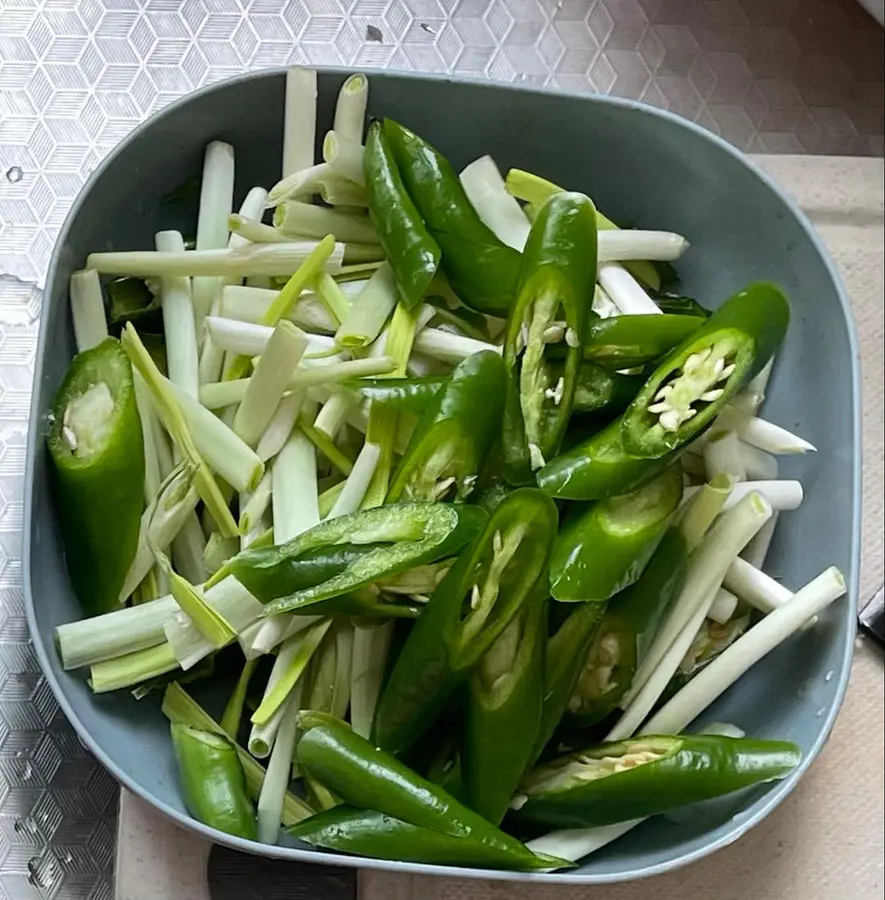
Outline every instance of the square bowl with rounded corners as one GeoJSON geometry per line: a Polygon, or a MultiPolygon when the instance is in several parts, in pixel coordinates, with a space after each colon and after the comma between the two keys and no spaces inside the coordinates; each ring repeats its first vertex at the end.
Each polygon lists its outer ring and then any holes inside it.
{"type": "MultiPolygon", "coordinates": [[[[799,510],[782,515],[766,570],[796,589],[831,564],[840,567],[847,577],[848,597],[826,609],[817,627],[794,637],[753,668],[709,710],[702,720],[734,722],[753,736],[793,740],[804,750],[803,764],[782,782],[757,789],[712,814],[651,820],[570,870],[547,874],[494,872],[352,858],[314,850],[285,836],[280,846],[267,846],[224,835],[194,821],[184,812],[167,729],[156,694],[137,702],[127,691],[93,697],[83,672],[63,672],[54,644],[54,628],[81,616],[69,584],[51,496],[50,461],[45,447],[46,419],[55,392],[75,351],[68,301],[68,279],[92,251],[153,248],[153,233],[164,228],[194,232],[197,210],[161,203],[161,198],[199,172],[205,145],[214,138],[232,143],[236,153],[236,205],[254,184],[270,188],[280,173],[284,72],[266,71],[234,78],[178,100],[134,130],[102,163],[77,198],[58,239],[47,280],[36,367],[27,468],[24,565],[25,603],[37,655],[60,705],[90,749],[122,784],[177,821],[212,840],[248,852],[292,859],[427,873],[567,883],[606,883],[653,875],[687,863],[730,843],[765,816],[790,792],[827,739],[847,684],[854,640],[859,546],[860,472],[858,358],[849,306],[835,269],[811,226],[788,198],[740,153],[714,135],[669,113],[624,100],[406,74],[370,73],[369,114],[396,118],[435,144],[459,169],[478,156],[491,154],[503,172],[514,165],[589,194],[609,218],[684,234],[693,245],[677,266],[685,292],[714,307],[752,279],[779,282],[791,298],[793,321],[770,386],[764,417],[801,433],[819,452],[782,460],[782,476],[802,480],[807,498],[799,510]]],[[[327,69],[319,75],[318,136],[330,127],[337,90],[347,73],[327,69]]],[[[218,715],[231,684],[194,685],[196,698],[218,715]]]]}

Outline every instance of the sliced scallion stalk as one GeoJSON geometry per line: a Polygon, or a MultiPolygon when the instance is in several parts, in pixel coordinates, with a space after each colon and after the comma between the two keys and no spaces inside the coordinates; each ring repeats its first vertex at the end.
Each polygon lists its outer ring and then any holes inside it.
{"type": "Polygon", "coordinates": [[[98,273],[93,269],[86,269],[72,273],[69,287],[72,318],[77,349],[80,352],[95,346],[108,336],[108,330],[103,298],[98,273]]]}
{"type": "Polygon", "coordinates": [[[296,200],[288,200],[281,203],[275,208],[273,222],[275,228],[286,235],[317,239],[332,234],[337,241],[365,244],[379,243],[377,233],[366,215],[353,215],[324,207],[296,200]]]}

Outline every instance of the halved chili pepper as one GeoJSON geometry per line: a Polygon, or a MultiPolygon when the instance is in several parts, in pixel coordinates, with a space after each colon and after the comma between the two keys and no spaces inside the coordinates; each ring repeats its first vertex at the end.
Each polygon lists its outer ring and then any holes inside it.
{"type": "Polygon", "coordinates": [[[689,315],[640,315],[636,314],[593,319],[590,324],[584,349],[584,358],[604,368],[615,371],[638,367],[657,360],[699,329],[705,320],[689,315]]]}
{"type": "Polygon", "coordinates": [[[364,378],[344,382],[343,386],[357,392],[363,397],[377,404],[391,406],[398,410],[412,413],[420,416],[424,413],[432,400],[443,387],[449,383],[450,375],[440,376],[364,378]]]}
{"type": "Polygon", "coordinates": [[[171,726],[171,736],[186,808],[198,821],[225,833],[252,840],[256,839],[256,827],[255,812],[247,790],[245,775],[236,750],[228,738],[174,722],[171,726]]]}
{"type": "Polygon", "coordinates": [[[299,715],[299,724],[304,731],[297,748],[298,764],[350,804],[363,809],[372,809],[413,826],[475,843],[508,858],[512,868],[545,868],[562,863],[535,855],[523,845],[450,796],[436,785],[413,772],[397,759],[356,734],[342,721],[323,713],[304,712],[299,715]]]}
{"type": "Polygon", "coordinates": [[[406,641],[379,702],[373,728],[373,738],[378,745],[397,752],[409,747],[434,721],[451,695],[477,661],[486,653],[532,595],[539,578],[546,578],[546,564],[557,525],[557,512],[552,502],[536,489],[523,489],[510,493],[494,511],[482,533],[463,551],[433,594],[406,641]]]}
{"type": "Polygon", "coordinates": [[[353,592],[387,576],[453,555],[472,539],[484,525],[487,515],[478,508],[464,505],[411,503],[388,505],[324,521],[284,545],[243,551],[227,563],[219,572],[234,575],[253,595],[266,604],[264,614],[300,609],[353,592]],[[313,576],[324,570],[325,577],[305,585],[306,565],[313,576]]]}
{"type": "Polygon", "coordinates": [[[504,360],[508,376],[504,415],[502,444],[505,460],[505,476],[514,484],[529,483],[532,473],[556,454],[569,423],[596,279],[597,248],[596,214],[592,202],[583,194],[559,193],[550,198],[539,211],[531,229],[523,257],[518,290],[508,319],[504,348],[504,360]],[[552,363],[547,350],[551,343],[565,342],[565,359],[561,369],[552,363]]]}
{"type": "Polygon", "coordinates": [[[630,687],[636,672],[664,616],[684,585],[690,546],[679,526],[670,526],[638,580],[611,600],[602,619],[598,634],[589,652],[568,704],[568,718],[576,726],[586,728],[602,720],[617,707],[630,687]]]}
{"type": "Polygon", "coordinates": [[[572,411],[573,414],[613,415],[622,413],[630,404],[646,381],[642,375],[630,375],[609,371],[593,363],[585,362],[580,367],[576,382],[572,411]]]}
{"type": "MultiPolygon", "coordinates": [[[[325,812],[321,812],[288,830],[288,834],[311,845],[360,856],[417,863],[459,866],[471,866],[494,869],[520,869],[524,866],[523,858],[515,859],[513,853],[475,840],[417,826],[373,810],[362,810],[347,806],[340,806],[325,812]]],[[[534,861],[530,861],[529,869],[539,868],[534,861]]]]}
{"type": "Polygon", "coordinates": [[[137,547],[144,496],[144,448],[131,367],[124,350],[116,339],[108,338],[97,345],[76,355],[55,397],[47,443],[54,469],[54,494],[65,547],[65,560],[75,595],[89,616],[107,612],[119,606],[119,595],[137,547]]]}
{"type": "Polygon", "coordinates": [[[434,396],[418,424],[392,480],[387,496],[387,503],[397,502],[402,496],[411,501],[433,502],[450,498],[463,500],[472,492],[481,466],[493,440],[499,432],[503,405],[505,375],[502,357],[494,351],[483,351],[465,358],[454,370],[447,385],[434,396]]]}
{"type": "Polygon", "coordinates": [[[669,467],[654,479],[632,493],[600,500],[585,508],[576,510],[566,521],[555,542],[550,564],[550,580],[552,596],[561,601],[605,601],[638,579],[655,549],[671,516],[681,501],[683,489],[682,469],[675,465],[669,467]]]}
{"type": "Polygon", "coordinates": [[[730,793],[752,785],[781,779],[791,772],[801,760],[801,750],[791,742],[698,735],[659,736],[639,736],[629,741],[604,744],[564,756],[538,767],[526,776],[514,804],[520,819],[558,828],[595,827],[659,814],[678,807],[730,793]]]}
{"type": "Polygon", "coordinates": [[[448,160],[427,142],[393,120],[384,119],[384,132],[406,187],[429,231],[442,250],[441,266],[457,296],[466,305],[480,312],[505,317],[511,304],[519,273],[520,253],[501,241],[482,221],[467,196],[459,179],[448,160]]]}
{"type": "Polygon", "coordinates": [[[470,679],[464,729],[462,764],[465,803],[493,823],[500,824],[512,795],[524,773],[533,760],[532,755],[541,721],[544,687],[544,659],[546,647],[546,584],[543,589],[513,620],[477,665],[470,679]]]}
{"type": "Polygon", "coordinates": [[[407,308],[412,308],[421,302],[439,265],[441,253],[440,247],[428,231],[420,214],[407,190],[380,122],[372,122],[368,128],[365,146],[364,162],[366,189],[370,215],[395,278],[401,298],[407,308]]]}
{"type": "Polygon", "coordinates": [[[651,376],[624,415],[621,430],[625,450],[634,456],[656,458],[684,445],[710,424],[737,391],[767,363],[784,338],[790,317],[788,301],[780,289],[769,283],[752,283],[725,302],[695,333],[669,353],[651,376]]]}
{"type": "MultiPolygon", "coordinates": [[[[598,632],[606,605],[602,603],[584,603],[575,605],[564,621],[546,642],[544,676],[544,692],[540,725],[531,756],[531,763],[538,759],[553,736],[561,721],[589,650],[598,632]]],[[[558,604],[552,604],[551,610],[558,612],[564,608],[558,604]]]]}
{"type": "Polygon", "coordinates": [[[593,500],[624,494],[635,490],[661,473],[682,451],[677,450],[663,457],[654,459],[636,458],[625,452],[621,435],[622,419],[618,419],[580,443],[557,456],[536,473],[538,487],[550,496],[558,499],[593,500]]]}

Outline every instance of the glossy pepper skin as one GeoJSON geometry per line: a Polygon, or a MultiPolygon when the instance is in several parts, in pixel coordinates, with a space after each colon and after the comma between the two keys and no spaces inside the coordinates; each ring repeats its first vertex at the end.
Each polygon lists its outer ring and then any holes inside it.
{"type": "Polygon", "coordinates": [[[76,355],[56,395],[47,443],[53,465],[54,494],[65,547],[65,560],[75,594],[87,615],[101,614],[119,607],[119,595],[136,550],[144,498],[144,447],[130,363],[118,340],[110,338],[76,355]]]}
{"type": "Polygon", "coordinates": [[[477,508],[465,505],[406,503],[383,506],[324,521],[284,545],[243,551],[227,563],[220,572],[233,575],[255,596],[265,604],[266,614],[284,611],[296,611],[356,591],[384,577],[453,555],[472,539],[485,524],[486,514],[477,508]],[[304,559],[309,559],[313,573],[322,571],[324,561],[328,564],[327,577],[305,586],[304,559]],[[366,553],[354,552],[358,547],[366,547],[366,553]]]}
{"type": "Polygon", "coordinates": [[[743,385],[763,368],[783,341],[790,319],[788,302],[779,287],[758,281],[750,285],[729,299],[705,321],[697,331],[671,351],[655,370],[623,416],[621,430],[624,449],[635,457],[659,458],[684,445],[706,428],[743,385]]]}
{"type": "Polygon", "coordinates": [[[627,453],[622,442],[622,418],[618,418],[598,432],[552,459],[536,475],[538,486],[552,498],[575,500],[595,500],[628,493],[637,489],[658,475],[682,452],[677,450],[659,458],[637,458],[627,453]]]}
{"type": "Polygon", "coordinates": [[[506,478],[513,484],[531,483],[532,473],[557,453],[569,422],[580,367],[596,276],[597,252],[596,212],[590,199],[581,194],[557,193],[542,206],[533,222],[524,253],[519,284],[506,327],[504,349],[507,382],[502,439],[506,478]],[[551,360],[546,341],[551,330],[562,331],[562,321],[566,327],[560,338],[566,349],[562,368],[551,360]]]}
{"type": "Polygon", "coordinates": [[[482,351],[468,357],[456,366],[449,381],[432,399],[421,417],[391,482],[386,503],[397,502],[402,497],[412,501],[432,502],[449,499],[464,500],[472,493],[479,472],[494,439],[499,432],[503,407],[505,372],[501,356],[493,351],[482,351]]]}
{"type": "Polygon", "coordinates": [[[584,358],[608,370],[615,371],[642,366],[657,360],[703,326],[703,319],[689,315],[642,315],[638,314],[593,319],[590,324],[584,349],[584,358]]]}
{"type": "Polygon", "coordinates": [[[459,179],[448,160],[432,146],[409,130],[391,119],[385,119],[384,135],[391,149],[404,183],[428,230],[442,250],[441,267],[459,299],[467,306],[482,313],[504,317],[512,301],[520,266],[520,253],[500,241],[481,219],[467,197],[459,179]]]}
{"type": "Polygon", "coordinates": [[[439,266],[441,249],[429,232],[404,183],[381,124],[376,121],[369,125],[365,145],[364,164],[366,187],[370,216],[392,269],[402,302],[410,310],[421,302],[439,266]]]}
{"type": "MultiPolygon", "coordinates": [[[[417,863],[502,869],[518,869],[524,866],[523,858],[515,859],[513,853],[479,841],[417,826],[373,810],[363,810],[348,806],[341,806],[316,815],[290,829],[289,834],[311,845],[360,856],[417,863]]],[[[538,868],[533,861],[529,860],[528,869],[538,868]]]]}
{"type": "Polygon", "coordinates": [[[422,415],[440,390],[450,382],[450,375],[440,376],[406,377],[383,377],[363,378],[344,383],[343,386],[358,392],[362,397],[380,405],[387,405],[402,411],[422,415]]]}
{"type": "Polygon", "coordinates": [[[636,672],[669,608],[684,586],[690,547],[678,526],[671,526],[665,534],[638,580],[611,599],[602,618],[600,626],[568,705],[568,717],[571,724],[584,728],[600,722],[617,707],[630,687],[636,672]]]}
{"type": "Polygon", "coordinates": [[[521,489],[508,494],[493,512],[481,534],[464,550],[431,596],[404,645],[378,703],[372,737],[378,745],[397,753],[411,746],[434,722],[448,699],[532,596],[539,578],[546,578],[546,564],[558,522],[554,504],[536,489],[521,489]]]}
{"type": "Polygon", "coordinates": [[[679,506],[683,491],[683,476],[680,466],[669,467],[654,479],[632,493],[597,501],[585,508],[576,510],[567,520],[556,539],[550,562],[551,593],[558,600],[570,602],[607,600],[639,578],[664,532],[671,516],[679,506]]]}
{"type": "Polygon", "coordinates": [[[607,371],[601,367],[589,362],[584,362],[580,367],[576,382],[572,410],[573,415],[585,414],[597,416],[618,415],[628,407],[646,381],[642,375],[631,375],[607,371]]]}
{"type": "Polygon", "coordinates": [[[518,841],[501,831],[478,814],[464,806],[436,785],[416,774],[393,756],[354,733],[346,723],[326,714],[307,711],[299,714],[299,723],[303,731],[297,750],[297,762],[302,769],[308,772],[351,805],[363,809],[369,808],[417,827],[474,842],[509,856],[512,868],[542,868],[551,866],[551,862],[535,855],[518,841]]]}
{"type": "Polygon", "coordinates": [[[564,756],[536,768],[523,780],[522,793],[527,798],[517,811],[520,819],[556,828],[595,827],[656,815],[681,806],[731,793],[746,787],[783,778],[800,763],[800,749],[791,742],[733,738],[707,735],[680,735],[676,736],[641,736],[624,742],[604,744],[564,756]]]}
{"type": "Polygon", "coordinates": [[[197,729],[183,724],[171,724],[171,736],[186,808],[200,822],[228,834],[252,840],[256,839],[255,811],[247,791],[245,776],[235,748],[226,737],[197,729]]]}
{"type": "Polygon", "coordinates": [[[469,680],[464,729],[464,747],[461,755],[465,803],[493,823],[500,824],[511,797],[524,773],[533,760],[532,754],[541,722],[544,687],[544,661],[546,646],[546,590],[539,593],[511,623],[477,665],[469,680]]]}

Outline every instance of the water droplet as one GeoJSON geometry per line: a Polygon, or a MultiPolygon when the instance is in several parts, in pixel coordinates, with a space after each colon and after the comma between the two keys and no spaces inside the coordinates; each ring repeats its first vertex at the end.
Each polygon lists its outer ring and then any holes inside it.
{"type": "Polygon", "coordinates": [[[6,171],[5,176],[10,183],[17,183],[21,181],[23,177],[23,170],[18,166],[12,166],[6,171]]]}
{"type": "Polygon", "coordinates": [[[816,717],[818,718],[822,717],[825,714],[826,710],[824,707],[820,708],[816,711],[816,717]]]}
{"type": "Polygon", "coordinates": [[[829,682],[833,679],[834,675],[834,671],[833,670],[829,670],[825,675],[825,682],[829,682]]]}

